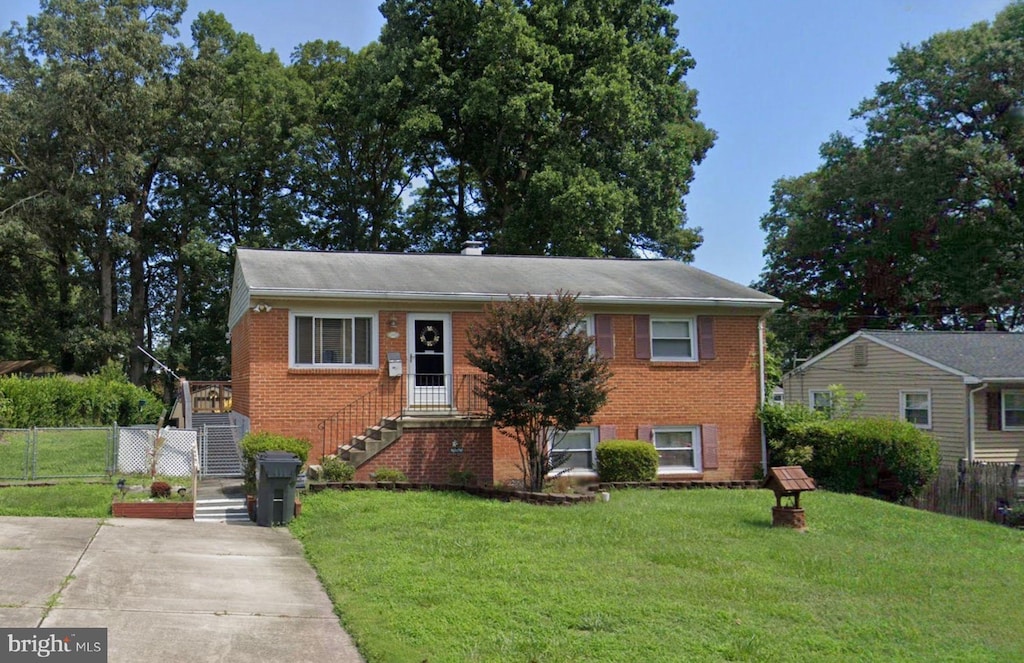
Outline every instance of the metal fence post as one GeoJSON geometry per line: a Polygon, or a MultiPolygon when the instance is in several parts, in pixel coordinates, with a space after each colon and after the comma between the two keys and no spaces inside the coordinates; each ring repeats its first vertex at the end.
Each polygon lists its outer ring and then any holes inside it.
{"type": "Polygon", "coordinates": [[[25,446],[22,471],[22,476],[23,480],[27,481],[29,476],[29,469],[31,465],[31,437],[30,430],[28,427],[25,431],[25,446]]]}
{"type": "Polygon", "coordinates": [[[31,434],[29,444],[31,450],[32,459],[31,470],[29,478],[34,480],[37,474],[38,460],[38,433],[37,428],[34,426],[30,428],[31,434]]]}

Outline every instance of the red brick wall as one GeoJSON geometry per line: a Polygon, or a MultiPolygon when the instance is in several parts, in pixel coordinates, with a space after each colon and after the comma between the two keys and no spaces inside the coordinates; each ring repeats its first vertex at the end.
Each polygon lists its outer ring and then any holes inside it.
{"type": "Polygon", "coordinates": [[[251,372],[250,355],[250,311],[235,326],[231,331],[232,383],[232,410],[248,417],[251,413],[250,400],[250,376],[251,372]]]}
{"type": "Polygon", "coordinates": [[[471,472],[479,485],[491,485],[495,479],[492,470],[491,427],[452,430],[444,428],[421,428],[405,430],[398,440],[358,468],[355,478],[360,481],[370,480],[373,472],[382,467],[401,470],[411,482],[450,482],[452,472],[471,472]],[[452,453],[452,441],[456,437],[461,444],[462,453],[452,453]]]}
{"type": "MultiPolygon", "coordinates": [[[[653,426],[717,424],[719,432],[718,469],[704,471],[705,480],[750,479],[761,460],[760,428],[756,416],[759,390],[757,316],[715,316],[716,359],[693,362],[656,362],[634,359],[634,315],[614,314],[613,321],[615,351],[610,399],[591,425],[615,425],[617,438],[636,439],[639,426],[653,426]]],[[[386,377],[386,352],[396,351],[406,355],[406,315],[403,311],[380,310],[379,370],[345,369],[288,369],[288,310],[276,305],[270,312],[248,313],[232,331],[233,395],[235,409],[250,417],[252,430],[266,430],[311,439],[314,459],[323,451],[333,454],[334,448],[323,449],[318,423],[382,382],[391,385],[397,380],[386,377]],[[397,332],[397,339],[386,338],[389,331],[397,332]]],[[[396,446],[394,454],[417,454],[443,464],[434,469],[401,464],[383,452],[375,466],[384,465],[426,477],[414,480],[446,480],[451,470],[443,447],[431,456],[427,443],[414,438],[396,446]]],[[[487,444],[493,457],[490,473],[493,480],[520,479],[518,448],[514,441],[496,431],[487,444]]],[[[464,357],[468,348],[467,329],[482,312],[452,312],[453,367],[456,375],[473,371],[464,357]]],[[[469,468],[480,478],[489,473],[469,468]]]]}

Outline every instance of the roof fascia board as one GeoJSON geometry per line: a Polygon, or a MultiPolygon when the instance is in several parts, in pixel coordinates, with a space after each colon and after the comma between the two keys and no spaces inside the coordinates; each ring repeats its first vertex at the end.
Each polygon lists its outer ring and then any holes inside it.
{"type": "Polygon", "coordinates": [[[965,377],[964,384],[987,383],[999,383],[1024,384],[1024,377],[992,377],[976,378],[972,376],[970,377],[965,377]]]}
{"type": "MultiPolygon", "coordinates": [[[[482,293],[462,293],[380,292],[324,290],[308,290],[277,288],[250,288],[249,293],[250,298],[262,297],[315,299],[383,300],[484,302],[509,300],[509,295],[497,295],[482,293]]],[[[772,310],[779,308],[782,304],[781,300],[774,299],[676,297],[669,298],[643,297],[581,296],[576,300],[581,303],[666,305],[677,304],[766,309],[772,310]]]]}

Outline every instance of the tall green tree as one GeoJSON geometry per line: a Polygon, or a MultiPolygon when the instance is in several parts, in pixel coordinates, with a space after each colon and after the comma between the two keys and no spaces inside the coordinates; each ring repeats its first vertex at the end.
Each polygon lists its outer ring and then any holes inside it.
{"type": "Polygon", "coordinates": [[[403,250],[409,244],[403,229],[403,197],[412,182],[406,165],[405,132],[402,125],[401,81],[392,76],[382,45],[373,42],[356,54],[335,41],[315,41],[300,45],[293,57],[292,70],[308,85],[312,95],[312,115],[300,148],[301,162],[295,187],[304,200],[308,227],[306,241],[317,248],[337,250],[403,250]]]}
{"type": "Polygon", "coordinates": [[[492,251],[507,253],[628,256],[642,250],[688,260],[701,241],[699,229],[686,228],[683,200],[695,167],[710,146],[715,135],[697,120],[696,95],[682,80],[694,61],[678,44],[673,15],[662,0],[565,1],[561,0],[438,0],[427,4],[413,0],[388,0],[380,7],[387,21],[380,37],[404,86],[405,126],[419,137],[410,154],[410,167],[424,182],[410,211],[410,227],[422,250],[455,249],[468,238],[483,239],[492,251]]]}
{"type": "Polygon", "coordinates": [[[583,317],[576,303],[576,296],[564,292],[554,296],[513,298],[490,307],[483,322],[473,328],[469,334],[470,348],[466,355],[469,363],[485,373],[481,394],[487,401],[495,425],[509,431],[518,444],[524,484],[532,490],[541,490],[548,471],[556,466],[551,449],[552,435],[574,429],[581,424],[589,422],[606,401],[610,371],[606,361],[591,352],[592,339],[580,330],[583,317]]]}
{"type": "Polygon", "coordinates": [[[142,358],[129,348],[143,342],[148,311],[146,293],[147,232],[153,188],[166,158],[161,137],[173,129],[170,98],[176,93],[171,78],[182,52],[166,41],[174,36],[185,6],[184,0],[110,0],[101,3],[82,0],[42,1],[40,13],[7,31],[0,40],[0,86],[4,91],[0,123],[5,210],[41,228],[39,235],[54,253],[59,298],[57,319],[64,331],[61,347],[63,368],[97,363],[128,350],[132,379],[141,380],[142,358]],[[97,314],[88,324],[75,326],[71,309],[84,305],[97,314]],[[82,256],[92,287],[88,287],[72,269],[82,256]],[[73,302],[72,293],[77,284],[86,301],[73,302]]]}
{"type": "Polygon", "coordinates": [[[761,287],[787,301],[772,325],[793,354],[808,356],[860,327],[970,329],[993,323],[1002,328],[1019,328],[1024,320],[1024,121],[1024,4],[1015,2],[998,14],[994,21],[936,35],[919,45],[903,47],[891,61],[892,80],[879,84],[873,97],[864,101],[853,114],[867,125],[862,142],[835,135],[822,147],[823,164],[814,172],[775,183],[770,211],[761,219],[767,237],[761,287]]]}

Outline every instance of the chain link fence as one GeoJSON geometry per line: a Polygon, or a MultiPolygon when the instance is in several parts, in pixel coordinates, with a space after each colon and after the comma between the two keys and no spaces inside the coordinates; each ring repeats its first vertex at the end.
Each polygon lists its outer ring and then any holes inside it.
{"type": "Polygon", "coordinates": [[[89,478],[110,476],[114,466],[116,427],[53,428],[0,429],[0,480],[29,480],[59,478],[89,478]]]}
{"type": "Polygon", "coordinates": [[[115,473],[130,474],[149,474],[154,467],[157,474],[172,476],[190,476],[196,464],[198,435],[194,430],[164,428],[159,435],[155,427],[120,428],[116,425],[109,427],[0,429],[0,480],[26,481],[62,478],[92,478],[109,477],[115,473]]]}

